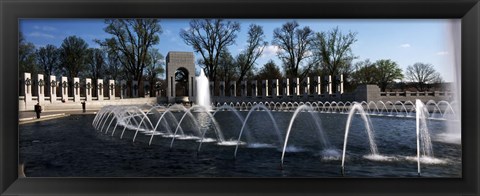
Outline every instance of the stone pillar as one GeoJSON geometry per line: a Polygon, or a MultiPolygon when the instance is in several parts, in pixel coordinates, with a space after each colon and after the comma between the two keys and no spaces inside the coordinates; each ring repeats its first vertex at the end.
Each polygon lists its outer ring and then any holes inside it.
{"type": "Polygon", "coordinates": [[[78,77],[74,77],[74,87],[73,85],[74,91],[73,93],[74,97],[74,102],[80,102],[80,79],[78,77]]]}
{"type": "Polygon", "coordinates": [[[109,100],[114,100],[115,98],[115,81],[113,80],[109,80],[109,100]]]}
{"type": "Polygon", "coordinates": [[[175,88],[176,84],[175,78],[176,77],[172,76],[168,78],[167,79],[167,92],[168,102],[175,102],[176,90],[175,88]]]}
{"type": "Polygon", "coordinates": [[[247,81],[242,81],[241,84],[241,95],[242,97],[246,97],[247,95],[247,81]]]}
{"type": "Polygon", "coordinates": [[[225,95],[225,82],[224,81],[220,81],[219,88],[220,92],[219,96],[222,97],[226,96],[225,95]]]}
{"type": "Polygon", "coordinates": [[[37,87],[38,93],[38,101],[41,105],[45,100],[44,98],[45,96],[45,84],[44,75],[42,74],[38,74],[38,79],[37,77],[38,83],[38,89],[37,87]]]}
{"type": "Polygon", "coordinates": [[[210,94],[212,97],[216,95],[214,93],[215,91],[215,86],[213,81],[210,81],[209,84],[210,94]]]}
{"type": "Polygon", "coordinates": [[[300,95],[300,83],[299,78],[294,78],[294,84],[293,82],[294,90],[294,95],[295,97],[300,95]]]}
{"type": "Polygon", "coordinates": [[[144,80],[143,83],[142,90],[143,88],[143,94],[139,96],[142,97],[149,97],[150,91],[149,93],[150,89],[149,82],[144,80]]]}
{"type": "Polygon", "coordinates": [[[258,89],[257,85],[257,81],[255,80],[251,82],[252,87],[251,85],[252,95],[250,96],[254,97],[257,97],[258,94],[257,87],[258,89]]]}
{"type": "Polygon", "coordinates": [[[316,86],[315,91],[316,91],[315,93],[316,95],[320,95],[322,93],[321,90],[322,83],[321,81],[321,77],[319,76],[317,76],[315,81],[316,86]]]}
{"type": "Polygon", "coordinates": [[[290,82],[288,78],[286,78],[284,79],[283,88],[284,91],[283,92],[283,97],[288,97],[290,94],[289,89],[290,91],[290,82]]]}
{"type": "Polygon", "coordinates": [[[62,76],[61,79],[61,95],[62,99],[64,102],[68,102],[68,78],[62,76]]]}
{"type": "Polygon", "coordinates": [[[50,94],[50,102],[53,103],[57,101],[56,98],[57,100],[57,95],[56,95],[58,83],[55,76],[50,76],[50,89],[51,87],[50,94]]]}
{"type": "Polygon", "coordinates": [[[196,81],[194,76],[196,75],[192,74],[194,75],[190,78],[189,83],[189,100],[191,101],[195,99],[193,98],[197,95],[195,95],[196,91],[196,81]]]}
{"type": "Polygon", "coordinates": [[[344,92],[344,85],[343,74],[341,74],[340,77],[340,94],[343,94],[344,92]]]}
{"type": "Polygon", "coordinates": [[[310,79],[308,76],[302,84],[303,86],[302,91],[303,89],[303,95],[304,97],[308,97],[310,89],[310,79]]]}
{"type": "Polygon", "coordinates": [[[103,91],[103,79],[97,79],[97,95],[98,101],[103,101],[103,96],[104,98],[103,91]]]}
{"type": "MultiPolygon", "coordinates": [[[[137,98],[139,96],[138,93],[138,87],[139,89],[138,81],[134,81],[136,80],[132,81],[132,93],[133,97],[137,98]]],[[[174,87],[173,85],[174,88],[172,89],[175,89],[175,85],[174,87]]],[[[175,93],[175,90],[173,92],[175,93]]],[[[175,96],[175,95],[174,93],[174,98],[175,96]]]]}
{"type": "Polygon", "coordinates": [[[120,85],[121,85],[120,89],[121,87],[121,99],[123,99],[127,97],[127,84],[125,80],[121,80],[120,85]]]}
{"type": "Polygon", "coordinates": [[[92,101],[92,83],[91,78],[86,78],[86,94],[85,92],[86,97],[86,101],[92,101]]]}
{"type": "Polygon", "coordinates": [[[332,79],[330,74],[328,77],[328,94],[331,95],[332,93],[332,79]]]}
{"type": "Polygon", "coordinates": [[[229,84],[230,82],[229,86],[230,92],[230,96],[235,97],[236,97],[236,81],[230,81],[229,84]]]}
{"type": "Polygon", "coordinates": [[[262,83],[262,97],[266,98],[267,97],[269,96],[269,91],[268,80],[263,80],[262,83]]]}
{"type": "Polygon", "coordinates": [[[325,94],[329,94],[330,89],[329,88],[330,83],[329,80],[329,76],[325,76],[323,81],[323,85],[325,86],[324,92],[325,94]]]}
{"type": "Polygon", "coordinates": [[[271,86],[272,90],[272,98],[277,98],[275,97],[279,96],[279,88],[278,88],[279,86],[278,81],[280,80],[276,79],[273,79],[272,82],[271,86]]]}
{"type": "MultiPolygon", "coordinates": [[[[29,73],[24,73],[24,77],[25,95],[25,102],[31,102],[32,100],[32,89],[31,87],[33,83],[32,81],[31,74],[29,73]]],[[[26,108],[29,109],[31,108],[26,108]]]]}

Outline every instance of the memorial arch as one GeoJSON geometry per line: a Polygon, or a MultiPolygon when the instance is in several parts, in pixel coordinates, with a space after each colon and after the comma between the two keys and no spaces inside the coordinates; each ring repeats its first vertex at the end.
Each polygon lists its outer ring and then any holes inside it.
{"type": "Polygon", "coordinates": [[[195,87],[195,71],[194,56],[193,52],[168,52],[166,59],[166,64],[167,96],[169,103],[180,102],[184,102],[195,101],[194,98],[196,90],[195,87]]]}

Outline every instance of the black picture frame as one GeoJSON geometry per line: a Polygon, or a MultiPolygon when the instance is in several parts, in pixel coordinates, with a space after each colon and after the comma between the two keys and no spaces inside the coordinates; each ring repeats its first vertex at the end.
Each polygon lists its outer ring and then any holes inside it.
{"type": "Polygon", "coordinates": [[[200,0],[159,0],[124,0],[36,0],[0,0],[0,35],[1,39],[0,74],[0,195],[85,195],[89,194],[118,195],[174,195],[348,195],[480,195],[479,154],[479,113],[480,39],[480,0],[303,0],[299,1],[289,0],[200,0]],[[22,18],[151,18],[157,18],[387,18],[460,18],[462,22],[461,36],[462,64],[461,70],[462,96],[462,145],[463,161],[462,178],[333,178],[110,178],[17,178],[18,150],[18,68],[18,20],[22,18]]]}

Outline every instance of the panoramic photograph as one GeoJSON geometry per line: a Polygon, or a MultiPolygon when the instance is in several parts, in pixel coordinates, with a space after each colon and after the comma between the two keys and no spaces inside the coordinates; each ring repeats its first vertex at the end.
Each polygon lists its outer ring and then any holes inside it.
{"type": "Polygon", "coordinates": [[[130,18],[116,19],[25,19],[18,20],[18,65],[19,155],[18,172],[21,177],[248,177],[273,178],[306,177],[319,178],[357,177],[366,178],[462,178],[461,75],[460,19],[179,19],[130,18]]]}

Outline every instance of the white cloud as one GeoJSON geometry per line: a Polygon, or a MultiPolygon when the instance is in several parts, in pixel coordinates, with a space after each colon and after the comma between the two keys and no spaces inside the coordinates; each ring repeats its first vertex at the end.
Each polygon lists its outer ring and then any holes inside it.
{"type": "Polygon", "coordinates": [[[163,31],[163,35],[168,36],[172,35],[172,31],[168,29],[167,29],[163,31]]]}
{"type": "Polygon", "coordinates": [[[405,44],[401,44],[400,47],[404,48],[408,48],[412,46],[408,43],[403,43],[405,44]]]}
{"type": "Polygon", "coordinates": [[[277,46],[273,45],[269,45],[265,47],[262,54],[262,57],[271,57],[276,55],[278,51],[282,50],[277,46]]]}
{"type": "Polygon", "coordinates": [[[35,37],[40,37],[53,39],[56,37],[54,36],[53,35],[39,32],[33,32],[29,34],[28,35],[28,36],[35,37]]]}
{"type": "Polygon", "coordinates": [[[447,51],[439,51],[441,52],[437,52],[436,55],[443,56],[449,54],[447,51]]]}
{"type": "Polygon", "coordinates": [[[48,31],[55,31],[56,29],[55,27],[47,26],[41,26],[35,25],[33,28],[37,30],[48,31]]]}

